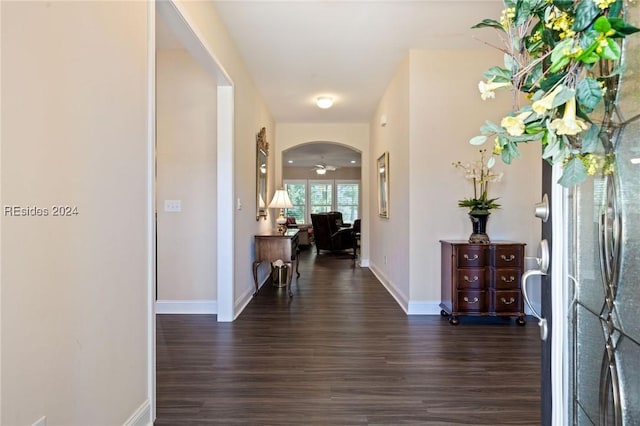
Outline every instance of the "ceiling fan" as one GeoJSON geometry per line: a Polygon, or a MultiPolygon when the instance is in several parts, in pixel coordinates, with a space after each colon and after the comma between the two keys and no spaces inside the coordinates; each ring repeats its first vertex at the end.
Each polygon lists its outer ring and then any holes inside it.
{"type": "Polygon", "coordinates": [[[320,164],[316,164],[312,170],[315,170],[317,174],[322,175],[326,174],[327,171],[334,171],[338,168],[336,166],[328,165],[324,163],[318,163],[320,164]]]}

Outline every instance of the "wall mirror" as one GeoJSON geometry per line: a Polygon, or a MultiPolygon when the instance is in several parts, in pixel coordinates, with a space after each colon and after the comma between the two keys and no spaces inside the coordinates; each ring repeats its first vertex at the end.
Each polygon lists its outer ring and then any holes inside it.
{"type": "Polygon", "coordinates": [[[378,174],[378,212],[380,217],[389,218],[389,153],[386,152],[380,156],[377,161],[377,165],[376,169],[378,174]]]}
{"type": "Polygon", "coordinates": [[[263,217],[266,221],[267,213],[267,191],[268,169],[268,143],[266,139],[266,128],[263,127],[256,136],[256,208],[256,221],[263,217]]]}

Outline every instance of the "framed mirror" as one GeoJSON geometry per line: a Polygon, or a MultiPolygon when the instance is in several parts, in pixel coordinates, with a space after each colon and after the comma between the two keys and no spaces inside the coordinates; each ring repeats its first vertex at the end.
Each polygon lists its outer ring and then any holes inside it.
{"type": "Polygon", "coordinates": [[[378,213],[380,217],[389,218],[389,153],[385,151],[377,160],[377,167],[376,167],[378,178],[378,213]]]}
{"type": "Polygon", "coordinates": [[[268,170],[268,143],[266,139],[266,128],[263,127],[256,136],[256,208],[256,221],[263,217],[266,221],[267,215],[267,192],[268,170]]]}

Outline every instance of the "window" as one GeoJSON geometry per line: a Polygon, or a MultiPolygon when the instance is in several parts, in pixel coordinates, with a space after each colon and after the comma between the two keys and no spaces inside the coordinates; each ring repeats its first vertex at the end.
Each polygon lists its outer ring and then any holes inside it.
{"type": "Polygon", "coordinates": [[[306,181],[288,181],[284,186],[294,207],[286,210],[285,214],[286,216],[295,218],[297,223],[306,223],[306,192],[307,186],[306,181]]]}
{"type": "Polygon", "coordinates": [[[294,207],[286,210],[286,216],[294,217],[298,223],[310,223],[310,213],[337,211],[342,212],[344,223],[352,223],[360,217],[360,181],[354,180],[330,180],[284,180],[284,186],[288,193],[294,207]]]}
{"type": "Polygon", "coordinates": [[[309,182],[310,192],[310,213],[316,213],[332,211],[333,202],[332,201],[333,184],[326,182],[309,182]]]}
{"type": "Polygon", "coordinates": [[[336,210],[342,212],[344,222],[349,223],[353,223],[359,216],[359,183],[353,182],[336,182],[336,210]]]}

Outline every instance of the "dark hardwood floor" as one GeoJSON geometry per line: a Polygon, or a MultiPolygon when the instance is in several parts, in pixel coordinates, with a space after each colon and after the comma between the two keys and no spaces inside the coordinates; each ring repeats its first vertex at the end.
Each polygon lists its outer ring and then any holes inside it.
{"type": "Polygon", "coordinates": [[[461,318],[460,326],[452,326],[441,316],[407,316],[368,269],[356,268],[350,257],[327,254],[315,255],[315,249],[302,252],[300,267],[301,276],[293,286],[294,298],[267,283],[234,323],[217,323],[214,315],[158,315],[157,322],[157,425],[221,424],[230,425],[540,425],[540,344],[538,327],[531,318],[523,328],[513,320],[500,318],[461,318]]]}

